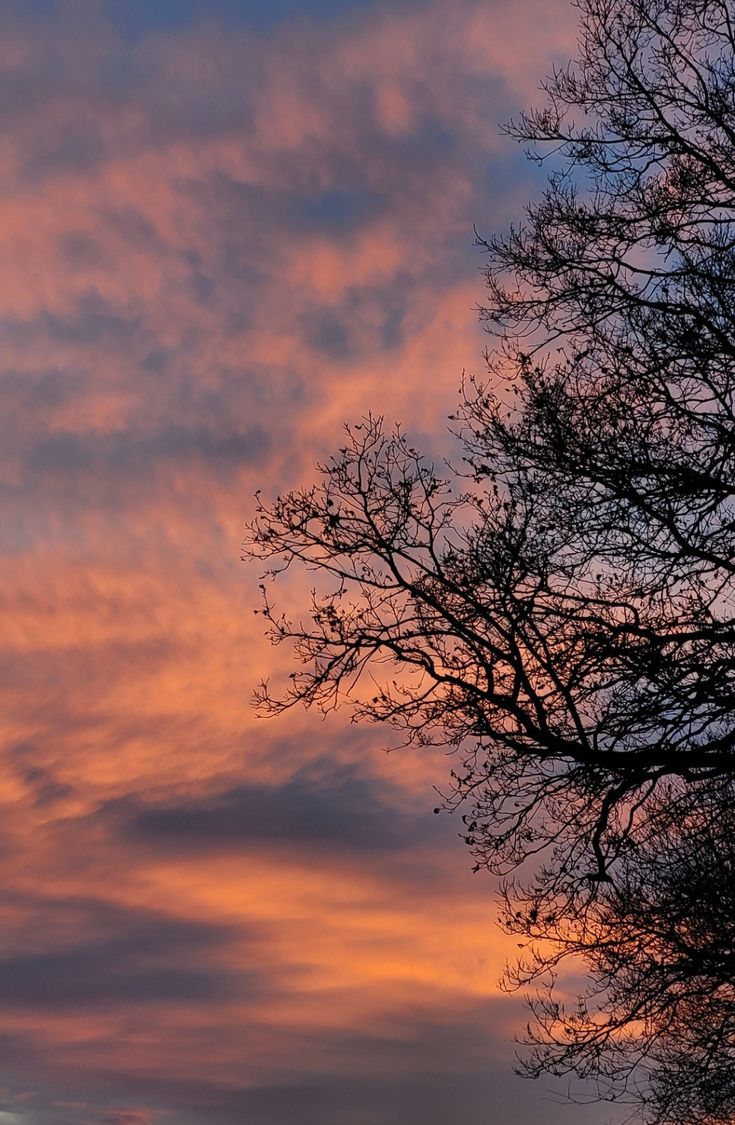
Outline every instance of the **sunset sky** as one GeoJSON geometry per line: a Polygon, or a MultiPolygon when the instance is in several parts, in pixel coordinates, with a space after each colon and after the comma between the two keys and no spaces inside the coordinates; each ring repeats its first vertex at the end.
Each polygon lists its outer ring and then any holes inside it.
{"type": "Polygon", "coordinates": [[[250,702],[257,679],[288,672],[288,653],[268,647],[256,616],[258,571],[240,562],[240,544],[257,487],[269,493],[310,480],[314,464],[341,443],[341,425],[370,409],[402,422],[418,446],[442,452],[462,370],[482,368],[482,261],[472,233],[502,231],[544,181],[498,124],[537,100],[540,79],[573,51],[576,19],[564,0],[0,0],[0,335],[0,444],[3,754],[0,760],[0,1125],[599,1125],[612,1119],[608,1107],[567,1107],[549,1082],[527,1083],[511,1075],[512,1036],[526,1018],[520,1000],[501,994],[497,980],[514,947],[494,927],[493,884],[472,874],[457,819],[431,815],[452,763],[440,754],[385,753],[386,733],[296,711],[278,720],[257,719],[250,702]]]}

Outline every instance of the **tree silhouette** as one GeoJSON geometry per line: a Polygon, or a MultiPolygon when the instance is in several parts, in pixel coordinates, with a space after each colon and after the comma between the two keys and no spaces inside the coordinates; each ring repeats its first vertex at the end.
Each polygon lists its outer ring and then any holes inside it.
{"type": "MultiPolygon", "coordinates": [[[[583,1012],[562,1045],[553,1043],[554,1005],[539,1010],[537,1065],[598,1076],[610,1096],[626,1086],[633,1061],[651,1121],[720,1121],[718,1105],[732,1107],[733,1076],[726,1032],[716,1051],[685,1007],[669,977],[650,972],[647,900],[690,902],[676,863],[670,885],[661,879],[666,810],[694,800],[678,848],[695,856],[696,798],[728,809],[735,766],[733,581],[735,574],[735,426],[735,15],[728,0],[582,0],[578,59],[546,82],[546,108],[525,115],[508,131],[530,146],[550,146],[556,163],[542,198],[507,236],[485,241],[489,298],[483,316],[498,339],[484,380],[467,380],[453,429],[461,444],[463,465],[439,470],[375,417],[354,426],[315,486],[259,504],[248,550],[268,562],[270,579],[298,562],[317,574],[310,615],[302,622],[280,617],[264,581],[264,612],[274,641],[291,640],[302,663],[285,696],[275,700],[264,683],[260,703],[275,712],[298,701],[329,709],[349,699],[356,718],[392,724],[412,743],[445,745],[459,756],[447,805],[462,805],[467,839],[479,866],[505,874],[532,860],[531,877],[510,887],[506,925],[553,950],[537,953],[546,971],[566,952],[582,954],[603,985],[611,1020],[599,1046],[583,1012]],[[635,925],[619,972],[613,954],[616,942],[635,925]],[[699,1116],[686,1117],[675,1090],[688,1091],[699,1116]],[[653,1004],[641,1032],[639,992],[653,1004]],[[696,1086],[705,1066],[713,1081],[696,1086]]],[[[700,872],[712,895],[719,886],[712,853],[700,872]]],[[[679,964],[677,950],[663,943],[662,965],[679,964]]],[[[723,1007],[722,1028],[733,1013],[729,996],[717,986],[723,1007]]],[[[697,1012],[715,1012],[700,987],[697,1012]]]]}
{"type": "Polygon", "coordinates": [[[581,903],[577,894],[571,916],[558,887],[554,896],[540,886],[534,896],[526,891],[523,907],[506,893],[504,923],[512,933],[521,927],[529,940],[529,955],[508,974],[510,987],[536,986],[533,1023],[527,1027],[522,1072],[536,1077],[545,1072],[594,1079],[601,1098],[638,1100],[648,1123],[699,1125],[703,1122],[728,1124],[735,1118],[735,781],[725,778],[717,782],[693,785],[671,780],[660,787],[636,833],[617,860],[613,881],[581,903]],[[570,957],[588,968],[587,988],[570,1003],[558,1002],[558,972],[570,957]]]}

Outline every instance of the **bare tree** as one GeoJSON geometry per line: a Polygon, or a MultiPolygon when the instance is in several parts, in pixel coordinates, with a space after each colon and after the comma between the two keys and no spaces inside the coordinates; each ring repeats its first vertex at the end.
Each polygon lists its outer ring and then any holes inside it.
{"type": "MultiPolygon", "coordinates": [[[[357,719],[390,723],[414,743],[445,745],[458,754],[448,805],[462,805],[467,838],[479,866],[506,873],[532,859],[530,884],[515,886],[505,922],[514,930],[584,955],[607,982],[609,943],[593,927],[623,927],[625,880],[639,878],[638,900],[655,866],[652,830],[662,823],[662,794],[724,794],[735,770],[733,581],[735,577],[735,426],[735,15],[728,0],[581,0],[579,58],[546,83],[547,105],[508,128],[528,145],[551,146],[556,163],[542,199],[506,237],[487,241],[488,327],[498,338],[485,380],[468,380],[453,426],[465,458],[460,469],[436,470],[396,431],[371,418],[347,431],[346,443],[312,487],[260,504],[248,550],[268,562],[270,579],[296,563],[317,572],[311,612],[303,622],[280,617],[264,581],[264,612],[274,641],[292,641],[302,665],[284,698],[274,699],[263,684],[260,703],[275,712],[298,701],[328,709],[350,699],[357,719]]],[[[606,1045],[634,1042],[636,972],[645,964],[633,954],[606,1045]]],[[[595,1053],[588,1028],[543,1056],[545,1064],[593,1074],[595,1053]]],[[[702,1072],[683,1030],[664,1037],[665,1005],[651,1016],[643,1059],[677,1051],[702,1072]]],[[[647,1072],[649,1106],[657,1088],[659,1121],[678,1121],[659,1063],[647,1072]]],[[[599,1054],[599,1075],[614,1093],[617,1077],[630,1088],[623,1050],[599,1054]]],[[[694,1120],[719,1122],[712,1104],[694,1120]]],[[[650,894],[665,894],[653,878],[650,894]]]]}

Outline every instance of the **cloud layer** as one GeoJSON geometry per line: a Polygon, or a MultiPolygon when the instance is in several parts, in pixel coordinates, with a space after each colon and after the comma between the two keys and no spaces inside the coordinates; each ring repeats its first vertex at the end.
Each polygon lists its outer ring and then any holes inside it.
{"type": "Polygon", "coordinates": [[[369,408],[403,421],[421,444],[441,452],[461,370],[478,365],[482,342],[474,310],[482,296],[471,229],[503,226],[534,186],[533,172],[498,135],[497,123],[533,98],[538,81],[570,41],[574,21],[565,7],[538,2],[318,3],[28,1],[3,5],[0,90],[5,113],[0,165],[0,453],[3,755],[0,761],[0,922],[0,1120],[41,1125],[408,1125],[560,1123],[573,1115],[509,1076],[510,1034],[523,1015],[496,987],[507,949],[492,927],[491,888],[470,878],[455,824],[429,815],[446,760],[381,752],[374,732],[293,714],[268,725],[254,718],[248,696],[259,676],[284,666],[259,635],[254,574],[239,564],[239,543],[253,492],[298,484],[340,440],[340,426],[369,408]]]}

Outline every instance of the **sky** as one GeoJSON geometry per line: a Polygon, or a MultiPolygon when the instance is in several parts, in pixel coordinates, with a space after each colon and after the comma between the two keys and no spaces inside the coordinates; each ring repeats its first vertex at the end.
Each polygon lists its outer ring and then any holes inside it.
{"type": "MultiPolygon", "coordinates": [[[[3,752],[0,758],[0,1125],[583,1125],[613,1120],[606,1107],[569,1107],[551,1082],[526,1083],[512,1075],[513,1035],[526,1019],[521,1001],[500,992],[497,979],[515,947],[495,928],[492,881],[472,874],[457,819],[431,815],[452,764],[443,754],[384,752],[388,733],[298,712],[265,722],[252,711],[251,691],[261,675],[286,676],[289,655],[268,647],[256,616],[258,573],[240,562],[240,545],[257,487],[269,494],[310,481],[315,463],[341,444],[342,425],[370,410],[402,422],[418,446],[441,451],[462,371],[482,370],[482,260],[472,235],[503,230],[543,181],[498,124],[538,98],[539,81],[574,48],[574,11],[561,0],[0,0],[0,569],[3,752]]],[[[306,581],[288,588],[297,607],[306,581]]]]}

